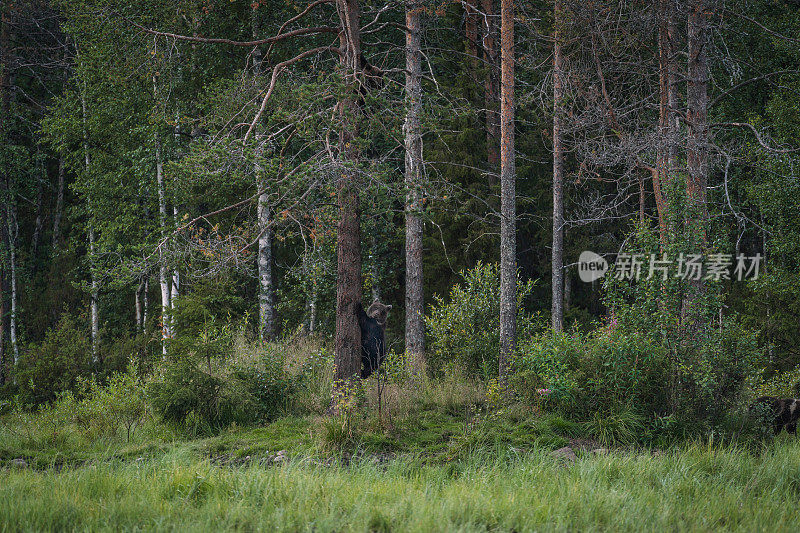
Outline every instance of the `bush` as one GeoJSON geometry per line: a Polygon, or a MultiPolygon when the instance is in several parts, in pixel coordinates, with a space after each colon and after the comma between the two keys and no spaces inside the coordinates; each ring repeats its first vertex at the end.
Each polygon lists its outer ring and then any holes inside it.
{"type": "Polygon", "coordinates": [[[194,432],[215,431],[231,424],[250,425],[295,411],[323,412],[330,399],[330,382],[332,370],[332,358],[316,341],[305,339],[292,339],[271,343],[247,340],[243,332],[232,333],[229,326],[204,331],[192,342],[185,338],[180,342],[173,344],[173,354],[154,374],[149,387],[149,393],[154,409],[167,421],[181,425],[194,432]]]}
{"type": "Polygon", "coordinates": [[[175,356],[155,373],[148,387],[148,394],[153,407],[166,421],[180,425],[194,433],[206,433],[218,430],[233,423],[245,425],[259,420],[257,400],[241,376],[226,371],[208,372],[203,368],[205,361],[200,361],[191,354],[175,356]]]}
{"type": "Polygon", "coordinates": [[[130,441],[136,430],[144,421],[148,411],[144,385],[138,375],[137,367],[130,363],[126,371],[114,374],[108,379],[107,383],[102,384],[95,380],[86,382],[82,399],[75,404],[73,420],[86,430],[93,430],[107,436],[115,436],[121,431],[125,432],[126,440],[130,441]]]}
{"type": "Polygon", "coordinates": [[[773,396],[781,398],[792,398],[800,396],[800,367],[783,372],[776,373],[762,383],[757,390],[757,396],[773,396]]]}
{"type": "Polygon", "coordinates": [[[513,390],[524,402],[539,405],[543,397],[562,406],[580,417],[594,417],[596,413],[610,414],[628,408],[654,415],[666,409],[667,360],[665,351],[640,334],[624,334],[607,327],[588,334],[577,332],[570,334],[544,334],[520,343],[514,360],[515,372],[511,380],[513,390]]]}
{"type": "MultiPolygon", "coordinates": [[[[461,272],[465,284],[457,284],[452,288],[448,302],[436,294],[429,314],[425,319],[429,341],[428,361],[430,370],[435,374],[441,374],[445,366],[452,364],[462,366],[468,375],[489,379],[496,376],[498,371],[500,294],[499,285],[499,268],[497,264],[486,264],[479,262],[474,268],[461,272]]],[[[532,333],[534,318],[522,311],[522,301],[533,291],[534,281],[518,284],[518,302],[517,332],[520,339],[532,333]]]]}
{"type": "Polygon", "coordinates": [[[22,402],[26,404],[42,404],[54,400],[59,392],[68,390],[75,391],[78,384],[78,378],[88,374],[91,357],[91,344],[86,331],[71,314],[63,313],[55,327],[47,332],[43,341],[39,344],[30,345],[21,356],[18,363],[16,377],[22,402]]]}

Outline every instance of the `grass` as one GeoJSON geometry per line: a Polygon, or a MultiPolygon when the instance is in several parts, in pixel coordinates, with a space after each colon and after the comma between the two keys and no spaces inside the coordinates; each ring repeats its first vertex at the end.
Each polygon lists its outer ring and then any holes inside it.
{"type": "Polygon", "coordinates": [[[375,381],[369,381],[359,404],[348,416],[323,416],[319,400],[330,397],[329,387],[310,392],[304,416],[284,416],[260,427],[230,427],[211,436],[199,436],[185,428],[159,423],[151,413],[130,439],[124,431],[103,431],[73,422],[68,404],[38,411],[10,410],[0,418],[0,531],[196,530],[295,531],[640,531],[795,530],[800,513],[800,442],[785,435],[764,443],[750,437],[733,444],[687,442],[659,452],[640,447],[641,424],[635,413],[620,411],[580,423],[521,404],[488,407],[485,385],[455,374],[439,379],[406,386],[388,384],[378,417],[375,381]],[[573,463],[554,458],[550,452],[571,442],[579,458],[573,463]],[[625,445],[606,455],[589,452],[600,445],[625,445]],[[14,458],[25,458],[27,468],[14,468],[14,458]],[[286,450],[288,462],[274,459],[279,450],[286,450]]]}
{"type": "Polygon", "coordinates": [[[0,530],[165,530],[390,531],[545,531],[588,530],[639,531],[796,530],[800,512],[796,502],[800,492],[800,445],[793,439],[781,438],[757,454],[737,448],[694,444],[674,449],[660,456],[646,452],[613,453],[607,456],[581,455],[575,464],[563,466],[540,448],[521,455],[508,449],[482,449],[454,464],[426,465],[409,456],[379,466],[368,460],[346,466],[315,466],[299,455],[283,466],[222,467],[200,458],[188,445],[177,445],[163,455],[138,461],[112,460],[63,470],[0,470],[0,530]]]}

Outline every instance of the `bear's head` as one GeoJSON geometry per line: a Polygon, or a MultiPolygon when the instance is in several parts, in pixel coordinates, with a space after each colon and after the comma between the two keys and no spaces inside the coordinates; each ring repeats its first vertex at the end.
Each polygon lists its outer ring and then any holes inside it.
{"type": "Polygon", "coordinates": [[[392,306],[383,304],[376,298],[366,311],[366,313],[369,317],[373,318],[377,321],[380,326],[385,326],[388,317],[388,313],[392,306]]]}

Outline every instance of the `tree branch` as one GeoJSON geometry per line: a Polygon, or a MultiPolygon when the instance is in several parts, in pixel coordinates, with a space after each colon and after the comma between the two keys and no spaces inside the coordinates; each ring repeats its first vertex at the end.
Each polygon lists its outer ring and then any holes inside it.
{"type": "Polygon", "coordinates": [[[328,46],[324,46],[308,50],[292,58],[277,64],[273,68],[269,86],[266,94],[256,115],[250,125],[243,139],[243,143],[246,143],[250,135],[263,114],[267,103],[274,89],[278,77],[283,70],[290,65],[305,58],[323,51],[333,51],[341,55],[342,52],[336,47],[328,46]]]}

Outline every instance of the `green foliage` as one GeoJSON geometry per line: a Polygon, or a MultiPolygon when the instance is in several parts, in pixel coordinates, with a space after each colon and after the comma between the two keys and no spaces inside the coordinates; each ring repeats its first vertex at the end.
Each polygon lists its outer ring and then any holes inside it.
{"type": "Polygon", "coordinates": [[[50,409],[50,415],[60,422],[75,424],[84,435],[113,438],[123,433],[127,441],[131,440],[136,430],[144,421],[148,411],[144,385],[134,364],[130,364],[126,371],[113,374],[106,383],[101,383],[96,380],[81,381],[78,393],[74,394],[70,391],[61,393],[50,409]]]}
{"type": "MultiPolygon", "coordinates": [[[[468,375],[489,378],[497,375],[499,348],[499,313],[500,305],[498,265],[478,262],[474,268],[460,272],[465,283],[453,285],[448,302],[436,294],[425,320],[428,340],[428,363],[434,374],[440,374],[447,365],[462,365],[468,375]]],[[[523,310],[522,303],[527,295],[533,290],[534,282],[530,280],[518,284],[517,303],[518,307],[517,332],[519,339],[531,334],[534,328],[534,318],[523,310]]]]}
{"type": "Polygon", "coordinates": [[[538,405],[543,397],[580,417],[593,417],[600,413],[622,412],[630,408],[652,416],[667,409],[666,383],[668,363],[665,351],[640,333],[625,333],[606,327],[587,334],[579,332],[556,334],[542,334],[520,344],[514,360],[515,373],[510,382],[516,394],[527,403],[538,405]]]}
{"type": "Polygon", "coordinates": [[[645,418],[631,406],[613,407],[606,412],[596,411],[584,425],[587,433],[605,445],[618,444],[631,444],[641,440],[645,429],[645,418]]]}
{"type": "Polygon", "coordinates": [[[156,412],[168,422],[177,424],[192,433],[206,433],[216,431],[233,423],[244,425],[258,421],[258,409],[257,402],[247,383],[233,373],[213,373],[203,368],[196,359],[190,356],[178,356],[165,363],[161,369],[156,372],[149,385],[149,398],[156,412]]]}
{"type": "MultiPolygon", "coordinates": [[[[752,396],[752,390],[760,381],[760,373],[766,361],[757,331],[745,326],[737,313],[723,314],[723,281],[704,279],[699,287],[673,274],[664,281],[658,274],[651,277],[643,275],[636,281],[605,277],[606,305],[610,308],[609,335],[638,336],[650,343],[661,355],[665,397],[655,404],[656,410],[663,414],[670,414],[689,424],[709,425],[752,396]]],[[[624,250],[625,253],[662,256],[656,230],[639,225],[624,250]]],[[[666,257],[677,258],[681,253],[690,254],[705,251],[706,255],[720,247],[719,243],[699,244],[682,235],[674,235],[665,246],[666,257]]]]}
{"type": "Polygon", "coordinates": [[[55,328],[48,331],[42,343],[30,345],[21,356],[17,370],[17,381],[23,404],[40,404],[54,400],[58,392],[77,389],[79,377],[87,375],[91,358],[91,347],[87,332],[71,314],[63,313],[55,328]]]}
{"type": "Polygon", "coordinates": [[[777,372],[769,378],[764,381],[757,389],[757,396],[772,396],[780,398],[795,398],[800,396],[800,367],[782,372],[777,372]]]}

